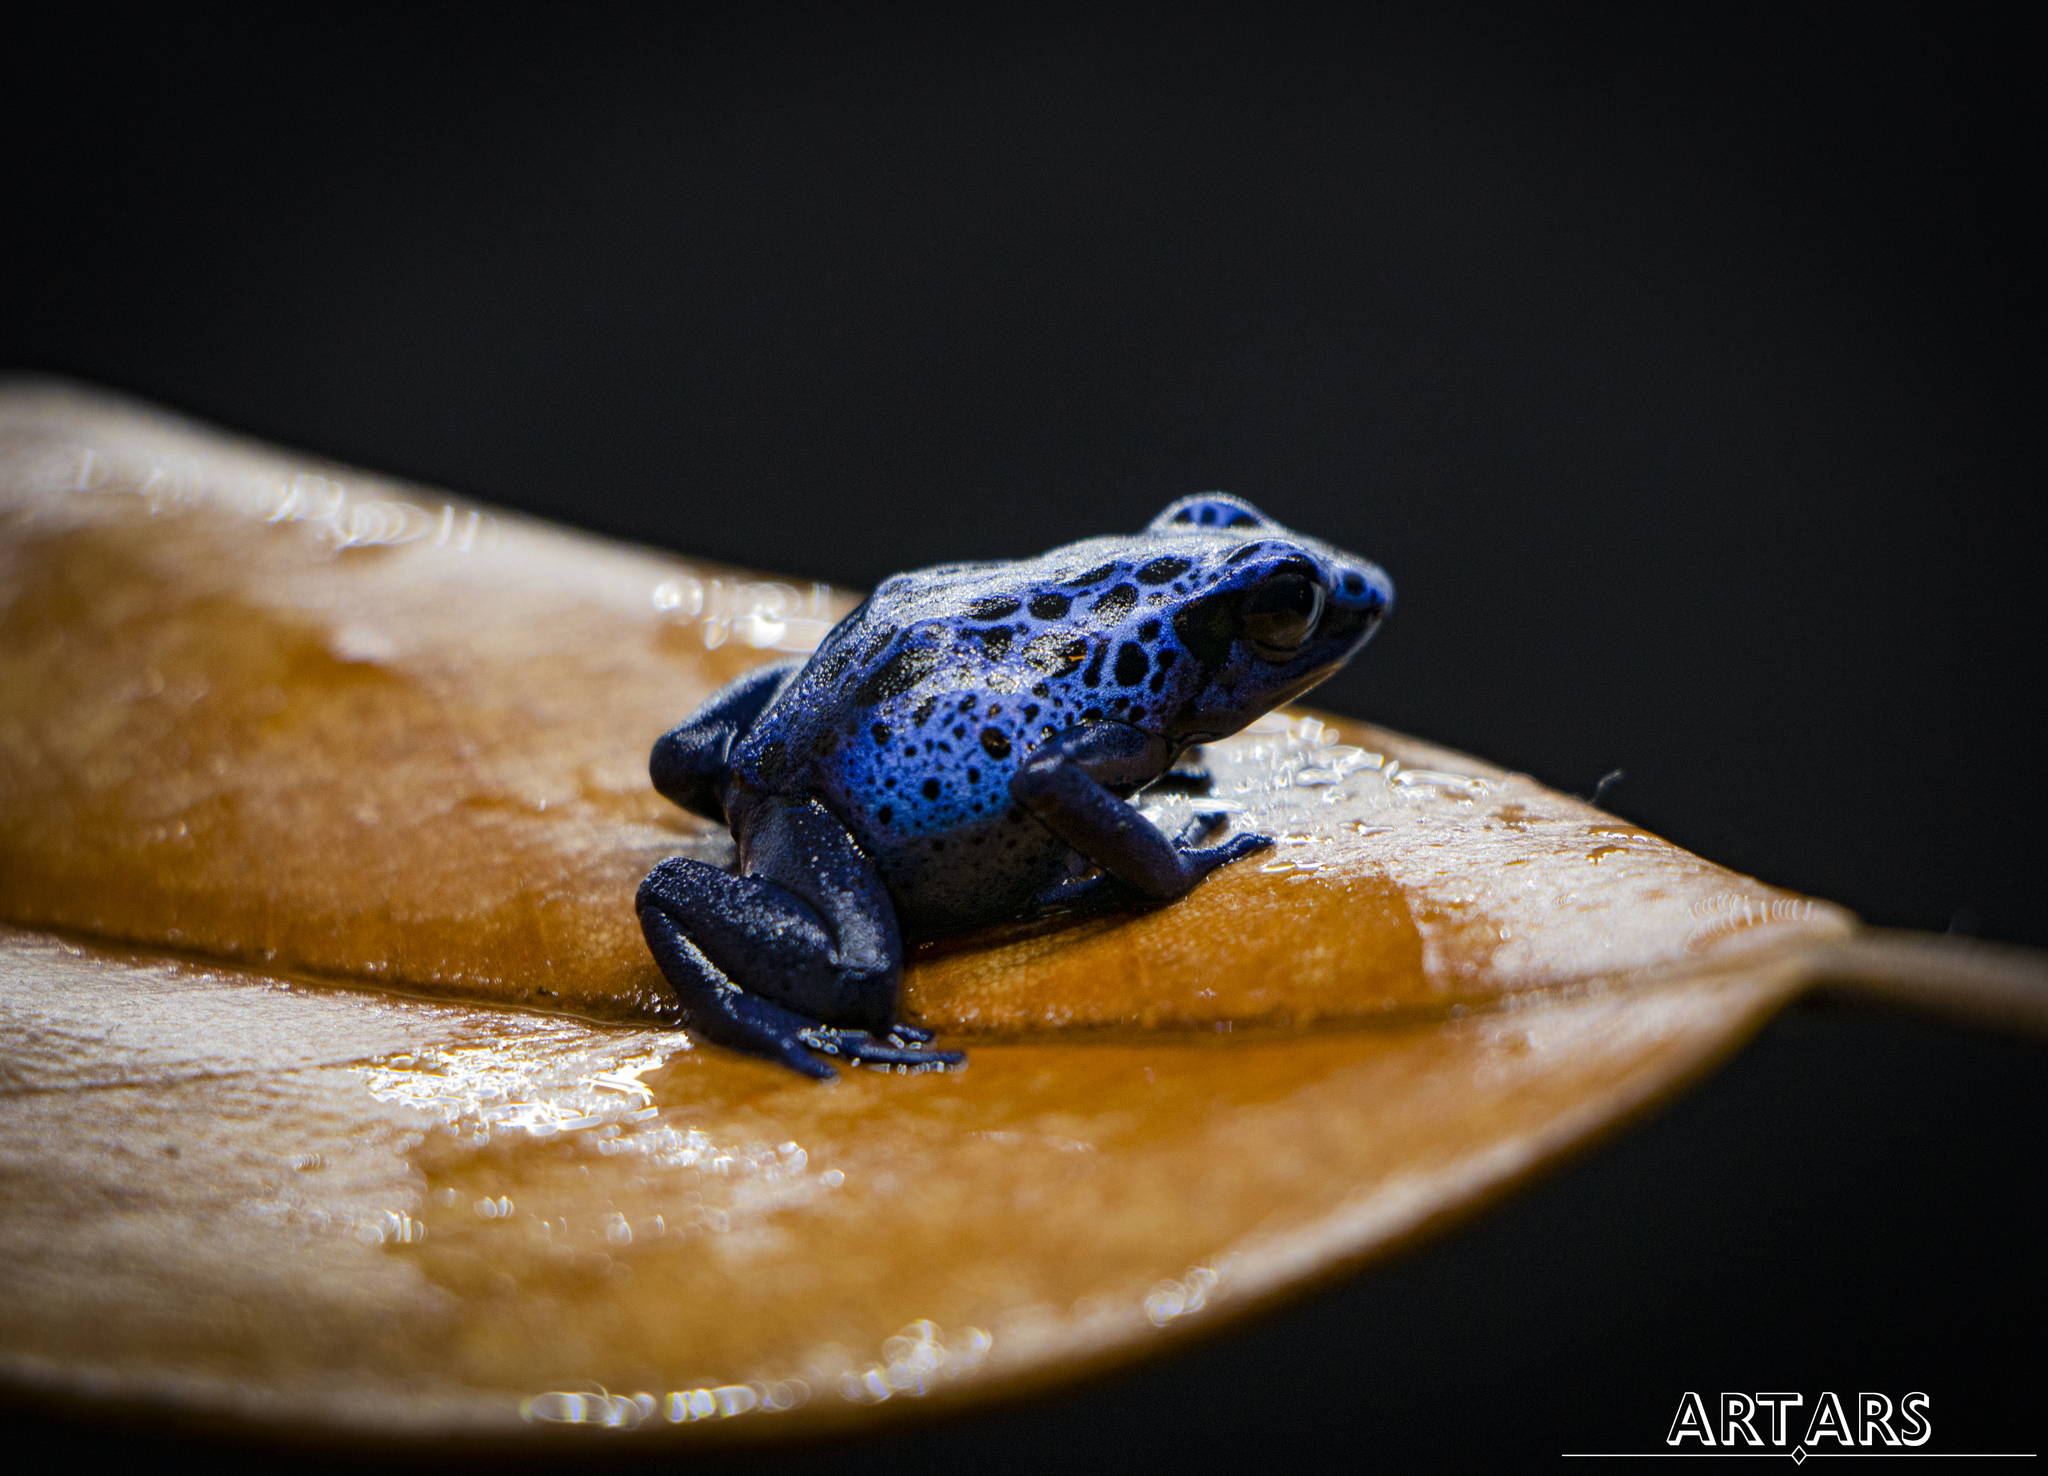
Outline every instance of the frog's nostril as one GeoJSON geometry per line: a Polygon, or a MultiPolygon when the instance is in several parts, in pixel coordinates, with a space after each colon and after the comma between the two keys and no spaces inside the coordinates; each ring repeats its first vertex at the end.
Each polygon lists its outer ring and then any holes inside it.
{"type": "Polygon", "coordinates": [[[1369,611],[1382,611],[1391,603],[1392,589],[1384,575],[1375,570],[1371,572],[1354,569],[1345,571],[1337,585],[1345,603],[1361,607],[1369,611]]]}

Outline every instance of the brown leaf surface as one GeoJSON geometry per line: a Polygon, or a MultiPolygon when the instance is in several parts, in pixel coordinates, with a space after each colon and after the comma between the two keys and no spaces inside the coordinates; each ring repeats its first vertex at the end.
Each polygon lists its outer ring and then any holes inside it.
{"type": "Polygon", "coordinates": [[[972,1049],[966,1071],[918,1078],[859,1071],[826,1088],[660,1029],[666,999],[629,907],[637,879],[665,854],[729,857],[731,843],[653,796],[643,770],[651,740],[717,684],[844,610],[837,597],[601,542],[244,444],[77,392],[24,387],[0,399],[0,917],[22,929],[0,936],[0,1144],[14,1212],[0,1229],[0,1368],[13,1383],[309,1425],[442,1433],[582,1421],[679,1430],[743,1415],[766,1433],[857,1419],[880,1402],[1001,1390],[1121,1356],[1372,1252],[1506,1184],[1712,1063],[1797,989],[1815,950],[1852,933],[1844,913],[1731,874],[1527,778],[1380,729],[1290,713],[1211,750],[1217,792],[1282,843],[1158,912],[950,940],[919,955],[906,978],[906,1012],[972,1049]]]}

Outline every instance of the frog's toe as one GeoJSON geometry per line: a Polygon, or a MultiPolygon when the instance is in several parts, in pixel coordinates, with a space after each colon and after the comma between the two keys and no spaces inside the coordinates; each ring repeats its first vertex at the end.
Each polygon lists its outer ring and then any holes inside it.
{"type": "MultiPolygon", "coordinates": [[[[920,1045],[906,1045],[878,1038],[863,1030],[820,1026],[801,1032],[801,1039],[813,1050],[856,1063],[889,1067],[902,1067],[914,1072],[937,1071],[965,1063],[966,1055],[962,1051],[938,1050],[920,1045]]],[[[917,1032],[929,1039],[929,1033],[917,1032]]]]}
{"type": "Polygon", "coordinates": [[[776,1056],[780,1063],[806,1076],[819,1081],[836,1080],[839,1074],[836,1069],[801,1046],[796,1046],[776,1056]]]}
{"type": "Polygon", "coordinates": [[[929,1044],[935,1037],[932,1031],[899,1022],[893,1025],[885,1032],[887,1039],[899,1045],[920,1045],[929,1044]]]}
{"type": "Polygon", "coordinates": [[[1255,833],[1243,833],[1235,836],[1216,846],[1185,851],[1184,856],[1200,878],[1223,866],[1270,848],[1276,843],[1273,837],[1255,833]]]}

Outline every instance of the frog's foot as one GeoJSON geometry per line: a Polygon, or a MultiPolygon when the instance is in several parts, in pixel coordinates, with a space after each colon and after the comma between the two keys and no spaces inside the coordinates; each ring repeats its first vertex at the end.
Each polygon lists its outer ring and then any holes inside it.
{"type": "Polygon", "coordinates": [[[965,1052],[933,1049],[924,1043],[932,1038],[929,1032],[901,1026],[893,1027],[883,1039],[861,1029],[815,1025],[801,1031],[798,1038],[810,1049],[854,1063],[901,1068],[913,1073],[943,1070],[965,1062],[965,1052]]]}
{"type": "Polygon", "coordinates": [[[1272,847],[1276,842],[1273,837],[1251,832],[1241,833],[1216,846],[1204,846],[1199,844],[1225,827],[1229,816],[1221,813],[1201,813],[1190,820],[1175,840],[1176,849],[1198,877],[1205,877],[1218,868],[1272,847]]]}
{"type": "Polygon", "coordinates": [[[687,1027],[717,1044],[775,1060],[816,1079],[837,1075],[824,1057],[910,1070],[938,1070],[963,1061],[961,1052],[933,1050],[929,1031],[892,1023],[900,980],[900,943],[892,905],[878,876],[840,824],[815,802],[758,799],[744,817],[754,873],[733,875],[684,857],[669,857],[644,879],[636,903],[646,938],[687,1027]]]}
{"type": "Polygon", "coordinates": [[[815,1022],[793,1011],[735,987],[671,917],[658,908],[643,906],[640,915],[644,933],[658,964],[675,993],[685,1027],[716,1044],[775,1061],[814,1079],[833,1080],[838,1072],[811,1054],[804,1033],[815,1028],[815,1022]]]}

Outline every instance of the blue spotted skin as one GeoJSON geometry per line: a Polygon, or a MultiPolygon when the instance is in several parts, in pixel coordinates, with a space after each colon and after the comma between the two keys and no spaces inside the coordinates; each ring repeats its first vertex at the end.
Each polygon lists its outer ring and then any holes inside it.
{"type": "MultiPolygon", "coordinates": [[[[1215,865],[1269,842],[1247,838],[1203,852],[1175,843],[1194,867],[1175,875],[1159,834],[1126,806],[1108,806],[1090,787],[1124,798],[1167,772],[1190,748],[1228,735],[1328,678],[1361,647],[1392,604],[1392,585],[1376,565],[1284,528],[1238,498],[1209,493],[1173,503],[1142,534],[1088,539],[1025,561],[941,566],[889,578],[804,661],[744,677],[656,747],[656,784],[686,807],[730,821],[748,874],[750,829],[771,824],[779,836],[800,804],[806,825],[842,830],[886,891],[900,945],[1012,916],[1091,864],[1139,887],[1127,900],[1165,900],[1215,865]],[[1148,853],[1113,834],[1137,824],[1151,832],[1148,853]]],[[[689,935],[700,904],[686,901],[663,911],[689,935]]],[[[878,1038],[893,1014],[893,974],[887,1010],[860,1024],[878,1038]]],[[[726,979],[741,992],[775,992],[773,979],[726,979]]],[[[793,1051],[748,1045],[797,1065],[793,1051]]],[[[920,1063],[937,1055],[899,1042],[920,1063]]]]}

